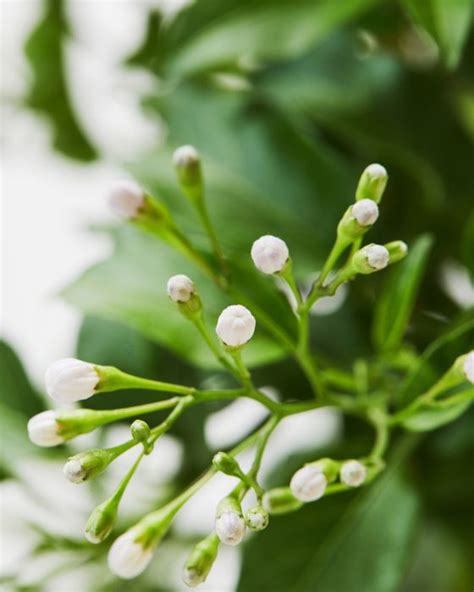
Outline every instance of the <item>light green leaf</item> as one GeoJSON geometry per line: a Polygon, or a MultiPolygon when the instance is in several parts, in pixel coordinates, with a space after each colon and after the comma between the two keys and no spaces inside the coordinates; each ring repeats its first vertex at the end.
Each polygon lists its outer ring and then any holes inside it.
{"type": "Polygon", "coordinates": [[[417,24],[424,28],[431,36],[437,44],[447,67],[454,68],[458,64],[464,43],[472,23],[472,0],[402,0],[408,12],[417,24]]]}
{"type": "Polygon", "coordinates": [[[172,74],[180,76],[188,76],[193,73],[237,64],[240,57],[260,61],[295,58],[333,32],[335,28],[355,17],[375,4],[379,0],[320,0],[316,2],[269,3],[258,7],[251,5],[212,21],[189,40],[182,50],[177,52],[169,67],[172,74]]]}
{"type": "Polygon", "coordinates": [[[405,260],[397,264],[392,271],[383,293],[379,297],[374,317],[373,334],[374,343],[378,350],[384,352],[396,349],[402,342],[415,302],[418,290],[426,264],[429,252],[433,242],[431,237],[423,234],[413,245],[409,245],[409,253],[405,260]]]}
{"type": "Polygon", "coordinates": [[[469,408],[471,400],[461,401],[453,405],[446,407],[435,407],[431,406],[422,408],[402,424],[405,429],[416,432],[421,432],[433,430],[439,427],[455,420],[469,408]]]}

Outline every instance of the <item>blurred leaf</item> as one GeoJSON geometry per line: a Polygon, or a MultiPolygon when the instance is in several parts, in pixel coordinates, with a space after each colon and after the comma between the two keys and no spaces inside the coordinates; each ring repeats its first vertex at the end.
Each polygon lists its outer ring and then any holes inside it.
{"type": "Polygon", "coordinates": [[[341,0],[335,3],[330,0],[319,0],[318,2],[266,3],[260,6],[246,6],[209,23],[189,39],[188,43],[170,60],[169,68],[173,75],[183,76],[200,71],[221,67],[236,65],[240,57],[259,62],[278,59],[287,59],[296,57],[333,32],[335,28],[376,4],[377,0],[341,0]],[[268,42],[272,39],[278,39],[278,43],[268,42]]]}
{"type": "MultiPolygon", "coordinates": [[[[469,408],[471,401],[463,401],[448,407],[422,407],[411,417],[402,424],[404,428],[410,431],[421,432],[433,430],[439,427],[455,420],[469,408]]],[[[471,390],[474,394],[474,389],[471,390]]]]}
{"type": "MultiPolygon", "coordinates": [[[[110,259],[91,268],[71,286],[63,292],[63,296],[70,302],[80,307],[84,312],[123,323],[138,330],[148,338],[165,346],[185,359],[202,367],[216,367],[216,361],[203,343],[201,336],[190,322],[183,318],[166,294],[166,282],[169,277],[177,273],[185,273],[193,277],[203,299],[206,319],[212,329],[221,310],[231,302],[213,283],[184,258],[154,238],[143,234],[135,228],[121,228],[115,233],[117,244],[115,252],[110,259]]],[[[244,350],[243,358],[251,365],[257,365],[277,359],[284,353],[259,327],[255,336],[244,350]]]]}
{"type": "Polygon", "coordinates": [[[276,592],[306,592],[310,590],[321,590],[325,592],[339,592],[343,590],[371,592],[395,592],[403,575],[403,569],[409,549],[409,544],[416,525],[417,499],[412,489],[394,473],[389,472],[378,480],[368,491],[324,498],[314,504],[308,504],[299,511],[290,515],[273,519],[268,529],[245,545],[243,570],[238,590],[272,590],[276,592]],[[271,569],[261,569],[265,565],[271,565],[271,569]]]}
{"type": "Polygon", "coordinates": [[[425,268],[433,240],[430,236],[424,235],[419,238],[414,245],[409,247],[409,252],[405,260],[398,264],[393,270],[382,295],[380,294],[374,316],[373,337],[377,349],[381,351],[395,350],[402,342],[415,302],[418,290],[425,268]]]}
{"type": "Polygon", "coordinates": [[[450,68],[455,68],[459,61],[462,49],[472,22],[472,0],[435,0],[403,0],[404,5],[416,23],[424,28],[436,42],[446,65],[450,68]]]}
{"type": "Polygon", "coordinates": [[[81,129],[74,112],[71,102],[65,74],[64,46],[68,33],[66,17],[62,0],[45,0],[44,5],[44,14],[28,38],[25,45],[25,51],[32,73],[31,81],[26,98],[27,105],[48,120],[52,128],[54,148],[70,157],[84,161],[89,161],[97,158],[97,153],[81,129]]]}

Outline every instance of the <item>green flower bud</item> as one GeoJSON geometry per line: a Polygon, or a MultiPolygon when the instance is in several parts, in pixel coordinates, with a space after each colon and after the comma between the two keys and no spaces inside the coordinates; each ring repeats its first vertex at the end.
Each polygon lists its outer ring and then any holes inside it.
{"type": "Polygon", "coordinates": [[[82,452],[71,457],[67,461],[63,469],[65,475],[72,483],[81,483],[98,475],[103,472],[116,456],[111,450],[105,449],[93,449],[88,451],[82,452]]]}
{"type": "Polygon", "coordinates": [[[384,245],[389,252],[390,264],[395,263],[401,260],[406,256],[408,251],[408,247],[406,243],[402,241],[398,240],[397,241],[393,241],[384,245]]]}
{"type": "Polygon", "coordinates": [[[357,251],[353,256],[351,262],[353,268],[357,273],[364,274],[370,274],[387,267],[390,261],[389,252],[386,247],[372,243],[363,247],[363,248],[357,251]]]}
{"type": "Polygon", "coordinates": [[[370,164],[364,171],[359,181],[356,193],[356,200],[369,199],[379,203],[384,192],[388,179],[387,171],[381,164],[370,164]]]}
{"type": "Polygon", "coordinates": [[[144,420],[136,419],[131,425],[131,433],[132,437],[136,442],[143,443],[147,441],[151,435],[151,431],[149,426],[144,420]]]}
{"type": "Polygon", "coordinates": [[[264,494],[263,501],[264,506],[271,515],[283,514],[295,511],[302,507],[303,503],[294,497],[289,487],[281,487],[269,490],[264,494]]]}
{"type": "Polygon", "coordinates": [[[239,465],[237,460],[233,457],[227,453],[223,452],[217,452],[213,458],[212,463],[216,470],[228,475],[233,476],[240,476],[242,472],[239,465]]]}
{"type": "Polygon", "coordinates": [[[188,586],[193,587],[197,586],[205,581],[212,567],[217,555],[219,544],[219,539],[214,532],[203,540],[196,544],[187,561],[184,567],[182,576],[184,581],[188,586]]]}
{"type": "Polygon", "coordinates": [[[173,161],[181,188],[187,197],[193,201],[198,201],[202,199],[203,187],[200,158],[196,149],[193,146],[187,145],[179,148],[174,152],[173,161]]]}
{"type": "Polygon", "coordinates": [[[249,528],[255,531],[259,531],[263,530],[268,527],[269,521],[269,515],[266,509],[263,506],[259,505],[248,510],[245,515],[245,522],[249,528]]]}
{"type": "Polygon", "coordinates": [[[88,518],[85,528],[85,535],[88,541],[94,544],[97,544],[102,542],[108,537],[112,530],[116,520],[118,508],[118,499],[114,495],[95,508],[88,518]]]}

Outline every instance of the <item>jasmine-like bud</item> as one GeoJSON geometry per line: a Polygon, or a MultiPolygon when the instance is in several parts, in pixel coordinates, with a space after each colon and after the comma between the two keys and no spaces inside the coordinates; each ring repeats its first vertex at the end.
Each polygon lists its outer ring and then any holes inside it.
{"type": "Polygon", "coordinates": [[[131,579],[142,573],[146,568],[152,559],[154,547],[147,544],[147,541],[142,539],[141,534],[141,529],[136,526],[126,532],[115,540],[109,551],[108,560],[108,564],[111,571],[116,575],[124,579],[131,579]]]}
{"type": "Polygon", "coordinates": [[[217,508],[215,526],[215,531],[221,542],[227,545],[234,546],[239,544],[243,538],[246,528],[245,521],[242,514],[242,510],[239,501],[231,496],[222,499],[217,508]]]}
{"type": "Polygon", "coordinates": [[[354,203],[351,208],[351,212],[358,224],[364,227],[373,225],[378,218],[379,214],[379,209],[377,203],[371,199],[362,199],[354,203]]]}
{"type": "Polygon", "coordinates": [[[112,530],[116,521],[118,506],[118,502],[117,497],[113,496],[95,508],[89,517],[86,524],[84,533],[88,541],[94,544],[98,544],[102,542],[108,537],[112,530]]]}
{"type": "Polygon", "coordinates": [[[78,484],[94,477],[103,472],[115,457],[111,451],[106,449],[93,449],[91,450],[79,453],[69,458],[63,468],[63,472],[67,479],[72,482],[78,484]]]}
{"type": "Polygon", "coordinates": [[[65,403],[73,402],[86,399],[92,396],[96,392],[96,388],[99,382],[99,375],[94,365],[80,360],[69,358],[65,358],[57,361],[50,365],[46,372],[45,377],[46,390],[50,397],[58,401],[65,403]]]}
{"type": "Polygon", "coordinates": [[[253,244],[251,250],[251,256],[254,263],[258,270],[266,274],[274,274],[282,271],[289,260],[289,251],[285,242],[281,239],[277,237],[269,235],[265,235],[256,240],[253,244]]]}
{"type": "Polygon", "coordinates": [[[125,220],[132,220],[136,218],[144,207],[145,205],[145,194],[139,185],[132,181],[124,180],[116,183],[116,185],[111,190],[109,198],[109,205],[116,215],[125,220]]]}
{"type": "Polygon", "coordinates": [[[365,465],[360,462],[356,460],[350,460],[343,463],[340,469],[340,476],[341,482],[352,487],[358,487],[363,484],[367,476],[367,469],[365,465]]]}
{"type": "Polygon", "coordinates": [[[194,587],[204,582],[208,575],[217,556],[219,544],[219,538],[213,533],[203,540],[196,544],[185,565],[182,573],[183,581],[190,587],[194,587]]]}
{"type": "Polygon", "coordinates": [[[246,511],[245,518],[245,522],[249,528],[255,531],[259,531],[263,530],[268,527],[269,521],[269,515],[266,509],[262,505],[258,505],[246,511]]]}
{"type": "Polygon", "coordinates": [[[406,256],[408,251],[408,247],[406,243],[402,241],[398,240],[399,241],[393,241],[384,245],[388,252],[389,252],[389,256],[390,264],[395,263],[401,260],[406,256]]]}
{"type": "Polygon", "coordinates": [[[30,440],[36,445],[44,447],[52,447],[63,443],[65,440],[60,434],[60,426],[57,421],[57,411],[49,410],[40,413],[34,416],[28,421],[27,428],[30,440]]]}
{"type": "Polygon", "coordinates": [[[387,183],[388,177],[386,169],[382,165],[374,163],[367,167],[362,174],[356,192],[356,200],[369,199],[373,200],[378,203],[381,199],[387,183]]]}
{"type": "Polygon", "coordinates": [[[144,420],[137,419],[132,423],[130,428],[132,437],[136,442],[142,443],[146,443],[151,435],[151,431],[149,426],[144,420]]]}
{"type": "Polygon", "coordinates": [[[185,194],[192,199],[200,199],[202,196],[202,179],[200,158],[196,149],[190,145],[186,145],[177,149],[173,155],[173,162],[177,173],[178,179],[185,194]]]}
{"type": "Polygon", "coordinates": [[[328,483],[334,481],[337,476],[339,468],[339,463],[329,458],[324,458],[311,463],[307,464],[296,472],[293,476],[290,483],[290,488],[294,496],[301,501],[305,502],[317,500],[324,495],[328,483]]]}
{"type": "Polygon", "coordinates": [[[465,356],[463,363],[463,372],[466,379],[472,384],[474,384],[474,350],[465,356]]]}
{"type": "Polygon", "coordinates": [[[184,303],[189,301],[195,292],[195,287],[193,281],[187,276],[183,274],[178,274],[170,278],[167,283],[167,292],[169,297],[175,302],[179,302],[184,303]]]}
{"type": "Polygon", "coordinates": [[[384,269],[389,264],[390,260],[389,252],[386,247],[372,243],[363,247],[363,248],[357,251],[352,258],[352,265],[357,273],[368,274],[384,269]]]}
{"type": "Polygon", "coordinates": [[[229,454],[224,452],[219,452],[214,455],[212,462],[213,465],[216,470],[224,473],[225,474],[233,476],[241,472],[239,464],[237,460],[229,454]]]}
{"type": "Polygon", "coordinates": [[[287,513],[295,511],[301,508],[302,502],[294,496],[289,487],[279,487],[266,491],[263,497],[263,502],[264,506],[270,514],[275,515],[287,513]]]}
{"type": "Polygon", "coordinates": [[[224,309],[220,315],[216,327],[216,333],[225,345],[233,347],[238,347],[243,345],[250,340],[254,333],[256,324],[255,319],[248,309],[241,305],[231,305],[224,309]]]}

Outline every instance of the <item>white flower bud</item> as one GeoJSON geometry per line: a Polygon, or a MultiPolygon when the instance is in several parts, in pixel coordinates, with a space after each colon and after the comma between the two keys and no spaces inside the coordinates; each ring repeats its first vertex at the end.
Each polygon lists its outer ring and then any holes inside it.
{"type": "Polygon", "coordinates": [[[60,402],[67,403],[89,398],[95,393],[95,389],[99,381],[99,376],[94,365],[83,361],[71,358],[66,358],[54,362],[47,370],[45,376],[46,389],[50,397],[60,402]]]}
{"type": "Polygon", "coordinates": [[[233,546],[237,545],[242,541],[246,527],[244,519],[238,512],[232,509],[225,509],[217,516],[215,524],[215,531],[222,543],[233,546]]]}
{"type": "Polygon", "coordinates": [[[189,587],[196,587],[204,581],[198,569],[193,568],[185,567],[182,572],[182,578],[185,584],[189,587]]]}
{"type": "Polygon", "coordinates": [[[216,327],[216,333],[225,345],[235,347],[241,346],[250,340],[254,333],[256,324],[255,319],[248,309],[241,305],[231,305],[224,309],[220,315],[216,327]]]}
{"type": "Polygon", "coordinates": [[[30,440],[36,445],[44,447],[52,447],[60,444],[65,441],[63,437],[59,435],[59,426],[56,420],[57,416],[56,412],[52,410],[48,410],[40,413],[32,417],[28,422],[27,429],[30,440]]]}
{"type": "Polygon", "coordinates": [[[104,471],[114,458],[114,453],[107,449],[93,449],[76,454],[68,459],[63,468],[63,472],[67,479],[72,482],[78,484],[94,477],[104,471]]]}
{"type": "Polygon", "coordinates": [[[365,480],[367,476],[367,468],[360,462],[356,460],[350,460],[343,463],[340,470],[340,478],[343,483],[352,487],[357,487],[361,485],[365,480]]]}
{"type": "Polygon", "coordinates": [[[167,292],[169,297],[175,302],[188,302],[192,296],[195,292],[195,287],[193,282],[190,278],[183,274],[178,274],[170,278],[167,283],[167,292]]]}
{"type": "Polygon", "coordinates": [[[72,482],[77,484],[82,482],[86,480],[87,473],[80,460],[73,458],[65,463],[63,468],[63,472],[67,479],[72,482]]]}
{"type": "Polygon", "coordinates": [[[142,543],[135,540],[139,534],[132,528],[116,539],[110,549],[108,556],[108,564],[111,571],[116,575],[124,579],[131,579],[137,576],[143,572],[151,561],[153,554],[153,547],[145,548],[142,543]]]}
{"type": "Polygon", "coordinates": [[[173,163],[175,167],[189,167],[189,166],[199,162],[199,155],[196,149],[191,145],[184,145],[175,150],[173,154],[173,163]]]}
{"type": "Polygon", "coordinates": [[[109,196],[109,205],[113,212],[121,218],[125,220],[132,220],[137,216],[145,204],[145,198],[144,193],[141,187],[133,181],[124,180],[122,181],[118,181],[112,189],[109,196]]]}
{"type": "Polygon", "coordinates": [[[279,272],[283,269],[289,257],[289,251],[287,245],[282,239],[269,235],[265,235],[256,240],[253,244],[251,250],[251,257],[257,269],[266,274],[271,274],[279,272]]]}
{"type": "Polygon", "coordinates": [[[303,502],[309,502],[314,501],[320,498],[324,495],[327,485],[327,479],[323,472],[321,466],[307,465],[298,470],[293,476],[290,483],[290,489],[295,498],[303,502]]]}
{"type": "Polygon", "coordinates": [[[387,183],[388,177],[386,169],[382,165],[374,163],[368,166],[363,172],[358,185],[356,193],[356,199],[360,200],[368,198],[378,202],[380,202],[387,183]]]}
{"type": "Polygon", "coordinates": [[[379,215],[379,210],[378,206],[376,202],[370,199],[363,199],[354,203],[351,209],[352,214],[356,220],[359,225],[364,226],[369,226],[373,225],[376,221],[379,215]]]}
{"type": "Polygon", "coordinates": [[[388,265],[389,261],[389,255],[388,250],[383,246],[374,244],[372,245],[368,245],[364,250],[365,255],[368,263],[370,267],[376,270],[380,270],[384,268],[388,265]]]}
{"type": "Polygon", "coordinates": [[[472,351],[466,355],[463,365],[463,371],[466,378],[470,383],[474,384],[474,350],[472,351]]]}

